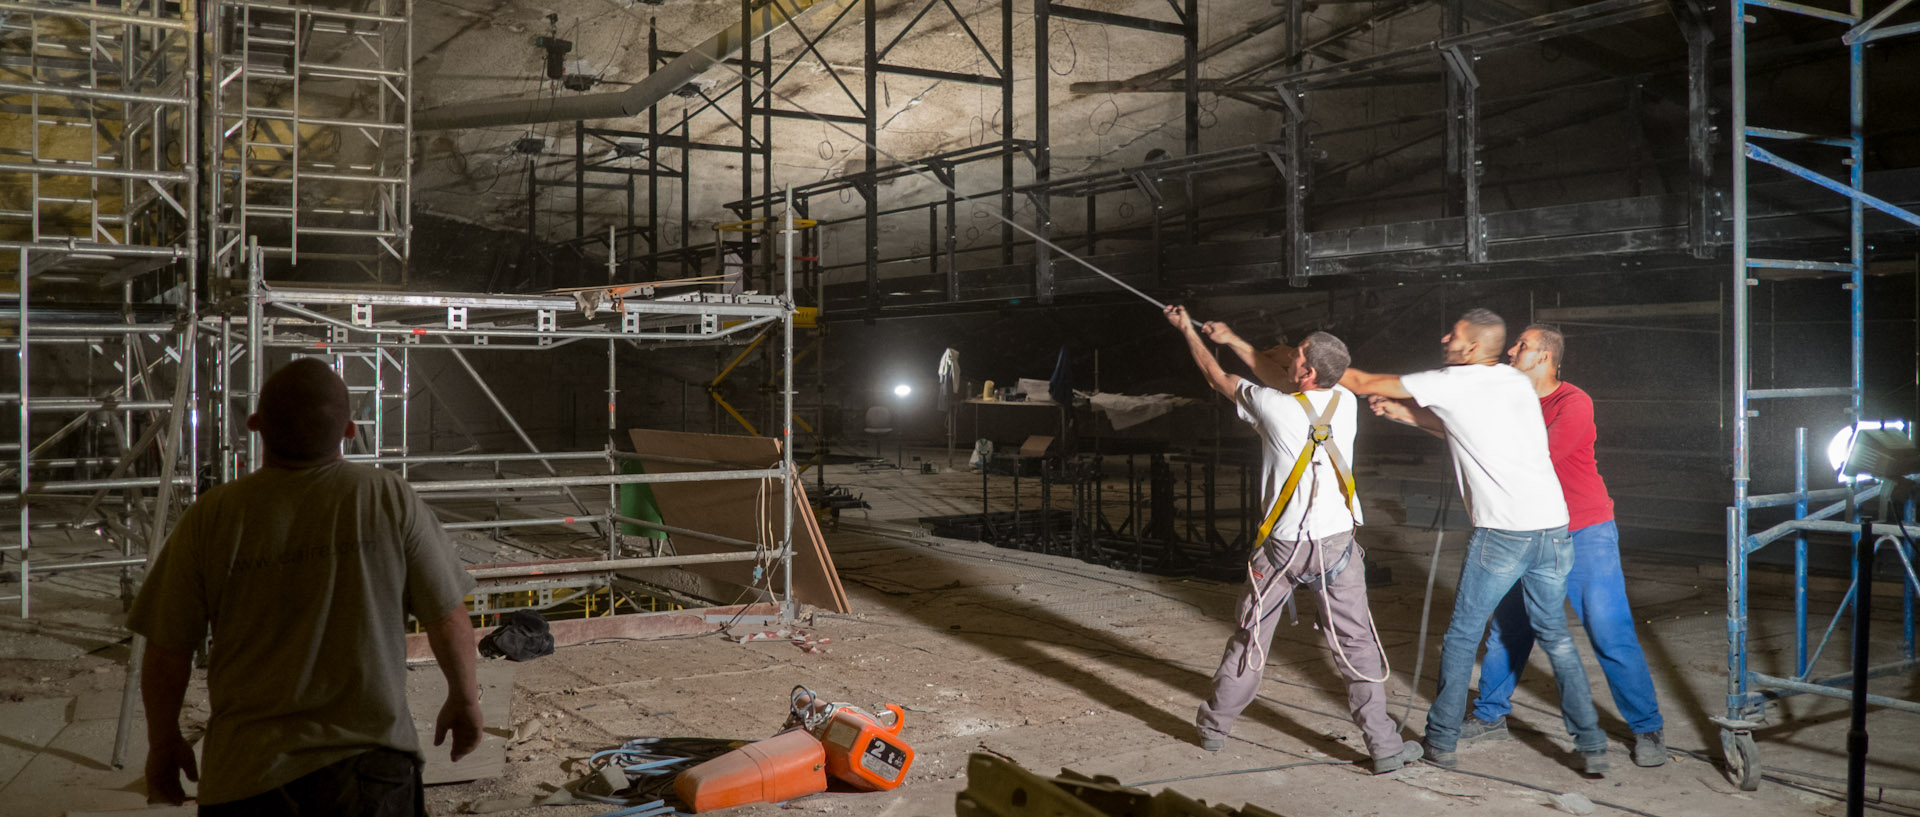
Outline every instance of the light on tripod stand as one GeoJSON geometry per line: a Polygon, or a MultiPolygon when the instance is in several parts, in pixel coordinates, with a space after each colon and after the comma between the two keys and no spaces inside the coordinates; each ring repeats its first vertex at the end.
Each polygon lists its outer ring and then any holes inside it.
{"type": "MultiPolygon", "coordinates": [[[[1878,512],[1862,512],[1854,547],[1854,595],[1852,620],[1851,715],[1847,738],[1848,770],[1846,785],[1846,816],[1857,817],[1864,814],[1866,764],[1869,748],[1866,714],[1868,699],[1867,684],[1871,672],[1869,650],[1871,630],[1875,554],[1882,538],[1898,541],[1897,536],[1881,536],[1874,523],[1891,521],[1905,530],[1899,511],[1907,503],[1895,494],[1906,495],[1915,486],[1909,475],[1920,469],[1920,449],[1907,435],[1909,428],[1903,420],[1882,421],[1860,421],[1838,432],[1828,446],[1828,457],[1841,483],[1857,486],[1865,480],[1877,481],[1878,512]]],[[[1855,489],[1848,489],[1850,507],[1855,489]]]]}
{"type": "Polygon", "coordinates": [[[1909,426],[1902,420],[1863,420],[1836,433],[1827,449],[1828,459],[1842,483],[1856,483],[1864,478],[1885,482],[1901,479],[1920,469],[1920,449],[1906,434],[1909,426]]]}

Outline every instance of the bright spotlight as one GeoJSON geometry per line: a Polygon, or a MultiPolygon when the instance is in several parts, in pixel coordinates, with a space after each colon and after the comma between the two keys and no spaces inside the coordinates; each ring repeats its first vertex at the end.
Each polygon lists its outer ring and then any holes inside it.
{"type": "Polygon", "coordinates": [[[1827,446],[1828,459],[1842,483],[1853,483],[1863,477],[1882,480],[1900,479],[1920,468],[1920,449],[1906,436],[1907,424],[1899,420],[1863,420],[1850,427],[1840,429],[1827,446]]]}
{"type": "Polygon", "coordinates": [[[911,387],[906,384],[898,384],[893,389],[893,394],[897,397],[903,398],[909,396],[912,391],[911,387]]]}

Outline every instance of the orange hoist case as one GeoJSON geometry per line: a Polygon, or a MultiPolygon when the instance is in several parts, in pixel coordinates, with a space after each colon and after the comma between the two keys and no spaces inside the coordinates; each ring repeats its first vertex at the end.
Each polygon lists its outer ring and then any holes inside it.
{"type": "Polygon", "coordinates": [[[814,735],[803,729],[796,729],[747,745],[682,772],[674,781],[674,790],[682,802],[696,813],[756,802],[779,802],[827,790],[828,784],[825,770],[827,761],[823,745],[814,735]]]}
{"type": "Polygon", "coordinates": [[[827,722],[818,727],[817,733],[825,751],[827,774],[856,788],[871,791],[894,789],[901,784],[914,759],[915,751],[898,736],[904,722],[904,712],[898,705],[889,704],[884,707],[894,715],[891,725],[883,727],[871,715],[849,706],[838,707],[827,722]]]}

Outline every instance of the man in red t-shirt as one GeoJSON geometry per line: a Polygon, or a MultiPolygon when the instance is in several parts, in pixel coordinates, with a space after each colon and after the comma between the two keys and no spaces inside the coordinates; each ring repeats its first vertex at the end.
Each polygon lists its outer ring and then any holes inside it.
{"type": "MultiPolygon", "coordinates": [[[[1594,401],[1584,390],[1558,379],[1564,357],[1564,336],[1552,326],[1530,325],[1508,352],[1512,366],[1531,377],[1540,400],[1549,438],[1550,455],[1568,507],[1575,560],[1567,582],[1569,600],[1587,632],[1618,710],[1636,736],[1633,758],[1637,766],[1662,766],[1669,758],[1663,742],[1663,722],[1626,593],[1611,499],[1596,466],[1595,447],[1594,401]]],[[[1461,741],[1507,738],[1506,714],[1512,710],[1510,699],[1534,642],[1521,599],[1511,594],[1497,609],[1487,637],[1475,710],[1462,726],[1461,741]]]]}

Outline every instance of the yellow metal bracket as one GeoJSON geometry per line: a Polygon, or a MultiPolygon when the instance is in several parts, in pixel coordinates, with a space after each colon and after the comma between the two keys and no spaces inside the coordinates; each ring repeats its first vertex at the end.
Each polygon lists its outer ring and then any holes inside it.
{"type": "MultiPolygon", "coordinates": [[[[786,221],[783,216],[773,218],[757,218],[714,225],[713,229],[720,232],[755,233],[776,230],[784,226],[786,221]]],[[[808,229],[817,226],[817,221],[810,219],[796,218],[792,220],[794,229],[808,229]]]]}

